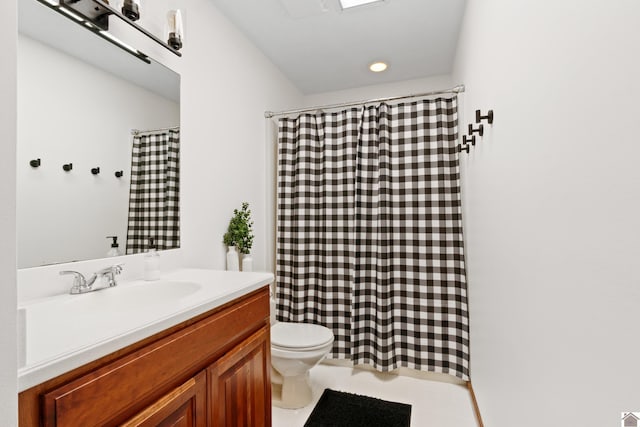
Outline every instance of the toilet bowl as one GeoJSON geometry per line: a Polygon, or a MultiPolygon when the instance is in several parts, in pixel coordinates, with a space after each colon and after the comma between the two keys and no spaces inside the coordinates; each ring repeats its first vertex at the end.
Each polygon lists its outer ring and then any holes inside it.
{"type": "MultiPolygon", "coordinates": [[[[312,402],[312,391],[309,376],[309,371],[326,357],[331,350],[334,339],[332,331],[324,326],[305,323],[274,322],[272,317],[271,333],[272,399],[275,406],[291,409],[301,408],[312,402]]],[[[272,313],[274,313],[274,305],[272,301],[272,313]]]]}

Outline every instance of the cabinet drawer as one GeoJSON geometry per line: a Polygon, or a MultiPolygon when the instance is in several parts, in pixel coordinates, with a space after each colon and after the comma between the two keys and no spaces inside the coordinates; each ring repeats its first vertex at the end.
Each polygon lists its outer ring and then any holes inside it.
{"type": "Polygon", "coordinates": [[[122,421],[152,402],[186,379],[203,369],[226,350],[268,322],[269,312],[268,293],[262,292],[241,301],[200,321],[151,344],[144,348],[77,379],[44,395],[43,402],[44,426],[108,425],[122,421]]]}
{"type": "Polygon", "coordinates": [[[156,427],[160,426],[183,427],[206,427],[207,423],[206,404],[206,376],[205,371],[201,373],[167,394],[152,405],[138,414],[133,418],[122,424],[122,427],[156,427]]]}

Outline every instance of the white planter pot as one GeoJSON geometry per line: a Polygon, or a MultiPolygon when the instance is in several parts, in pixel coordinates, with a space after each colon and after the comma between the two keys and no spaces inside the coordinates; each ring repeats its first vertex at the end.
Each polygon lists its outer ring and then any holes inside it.
{"type": "Polygon", "coordinates": [[[249,272],[253,271],[253,259],[251,255],[252,254],[243,254],[242,261],[242,271],[245,272],[249,272]]]}
{"type": "Polygon", "coordinates": [[[226,269],[229,271],[239,271],[239,260],[238,253],[235,246],[229,246],[228,251],[226,255],[226,269]]]}

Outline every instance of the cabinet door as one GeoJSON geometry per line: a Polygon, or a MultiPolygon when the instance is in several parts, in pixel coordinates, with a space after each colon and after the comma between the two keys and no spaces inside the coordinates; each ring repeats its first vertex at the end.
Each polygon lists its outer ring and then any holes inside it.
{"type": "Polygon", "coordinates": [[[206,373],[202,372],[196,376],[177,388],[173,390],[163,397],[128,421],[122,424],[123,427],[149,427],[153,426],[170,427],[206,427],[206,373]]]}
{"type": "Polygon", "coordinates": [[[268,326],[265,326],[210,366],[207,370],[209,393],[209,413],[212,427],[242,427],[246,426],[257,427],[271,427],[270,343],[268,326]]]}

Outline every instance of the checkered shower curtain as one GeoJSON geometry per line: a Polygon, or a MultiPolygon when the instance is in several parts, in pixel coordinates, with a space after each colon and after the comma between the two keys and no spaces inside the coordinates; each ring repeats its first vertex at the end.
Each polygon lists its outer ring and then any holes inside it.
{"type": "Polygon", "coordinates": [[[127,238],[126,247],[126,254],[146,252],[149,246],[149,238],[153,238],[158,250],[178,248],[180,243],[179,224],[179,147],[180,134],[178,129],[134,136],[133,140],[127,238]]]}
{"type": "Polygon", "coordinates": [[[465,380],[469,378],[469,341],[457,137],[457,99],[453,97],[390,105],[383,104],[331,113],[303,114],[296,118],[284,118],[279,120],[277,245],[276,252],[277,315],[279,320],[322,324],[332,329],[336,338],[330,357],[372,366],[383,372],[402,367],[450,374],[465,380]]]}

